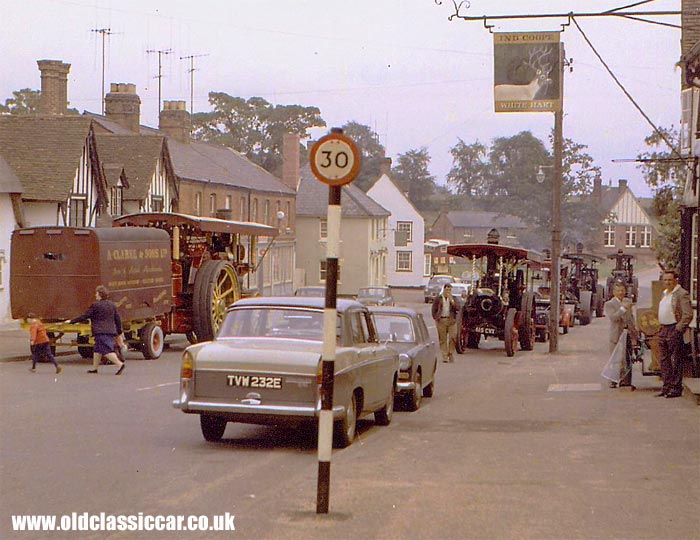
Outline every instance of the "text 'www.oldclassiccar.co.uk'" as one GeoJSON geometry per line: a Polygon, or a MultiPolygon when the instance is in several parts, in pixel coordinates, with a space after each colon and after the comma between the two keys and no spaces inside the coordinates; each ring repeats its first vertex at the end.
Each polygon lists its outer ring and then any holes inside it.
{"type": "Polygon", "coordinates": [[[60,516],[52,515],[12,515],[13,530],[18,531],[235,531],[235,516],[228,513],[213,516],[177,515],[151,515],[142,513],[123,515],[107,514],[103,512],[96,514],[74,512],[60,516]]]}

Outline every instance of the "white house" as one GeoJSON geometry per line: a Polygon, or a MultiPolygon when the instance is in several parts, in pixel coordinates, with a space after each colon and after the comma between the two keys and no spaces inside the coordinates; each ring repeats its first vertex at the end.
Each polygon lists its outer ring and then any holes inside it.
{"type": "Polygon", "coordinates": [[[390,213],[385,234],[388,239],[387,270],[386,274],[387,284],[392,287],[422,287],[429,276],[425,274],[426,269],[424,249],[424,219],[404,194],[389,176],[391,159],[387,158],[380,177],[366,193],[390,213]]]}
{"type": "Polygon", "coordinates": [[[22,221],[22,217],[16,213],[21,211],[21,205],[18,199],[23,191],[22,185],[12,169],[2,157],[0,157],[0,327],[11,321],[10,307],[9,266],[11,233],[22,221]]]}

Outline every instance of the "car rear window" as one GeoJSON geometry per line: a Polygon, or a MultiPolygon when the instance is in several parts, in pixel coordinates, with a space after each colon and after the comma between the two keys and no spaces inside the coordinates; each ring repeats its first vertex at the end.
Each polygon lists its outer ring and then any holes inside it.
{"type": "MultiPolygon", "coordinates": [[[[291,338],[318,341],[323,341],[323,311],[293,308],[257,307],[233,309],[226,315],[217,338],[255,337],[276,338],[287,339],[291,338]]],[[[335,334],[339,335],[340,328],[339,323],[335,334]]]]}

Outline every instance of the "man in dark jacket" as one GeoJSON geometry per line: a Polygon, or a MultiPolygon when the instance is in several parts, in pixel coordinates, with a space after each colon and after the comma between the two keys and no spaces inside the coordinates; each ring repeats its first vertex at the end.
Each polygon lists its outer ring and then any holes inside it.
{"type": "Polygon", "coordinates": [[[450,283],[446,283],[443,287],[441,294],[436,297],[432,305],[432,316],[435,321],[438,333],[443,362],[454,362],[456,332],[456,323],[458,311],[458,306],[452,294],[452,287],[450,283]]]}
{"type": "Polygon", "coordinates": [[[95,341],[93,352],[93,367],[87,372],[93,374],[98,373],[98,367],[103,356],[109,361],[119,367],[115,375],[119,375],[124,371],[125,363],[120,361],[115,351],[116,338],[122,334],[122,323],[115,304],[108,299],[109,295],[108,289],[102,285],[96,287],[95,296],[96,300],[83,315],[66,321],[70,324],[91,321],[91,331],[95,341]]]}

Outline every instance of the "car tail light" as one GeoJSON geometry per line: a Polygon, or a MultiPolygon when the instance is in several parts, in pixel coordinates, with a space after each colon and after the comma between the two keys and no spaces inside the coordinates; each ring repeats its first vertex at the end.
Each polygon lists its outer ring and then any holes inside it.
{"type": "Polygon", "coordinates": [[[189,351],[185,351],[183,355],[181,369],[181,378],[186,378],[190,379],[193,378],[193,357],[189,351]]]}

